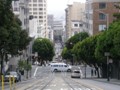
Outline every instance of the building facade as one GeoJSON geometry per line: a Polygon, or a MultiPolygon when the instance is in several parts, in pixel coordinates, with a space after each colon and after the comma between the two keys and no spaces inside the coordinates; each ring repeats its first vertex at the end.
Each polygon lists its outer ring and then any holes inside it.
{"type": "Polygon", "coordinates": [[[36,18],[39,25],[40,27],[41,25],[44,30],[42,38],[44,36],[46,39],[47,37],[47,0],[30,0],[29,5],[29,15],[32,15],[34,19],[35,18],[36,18]]]}
{"type": "Polygon", "coordinates": [[[64,30],[63,21],[59,20],[55,20],[53,24],[53,29],[54,41],[56,42],[60,41],[61,42],[62,41],[63,31],[64,30]]]}
{"type": "Polygon", "coordinates": [[[116,9],[116,7],[114,5],[119,2],[120,2],[120,0],[86,0],[86,7],[85,11],[86,17],[86,29],[85,29],[90,35],[94,35],[102,31],[107,30],[110,24],[111,23],[112,23],[114,19],[113,14],[119,12],[119,9],[116,9]]]}
{"type": "Polygon", "coordinates": [[[66,31],[66,35],[67,39],[74,35],[74,34],[78,33],[82,31],[81,24],[81,23],[83,20],[83,12],[85,9],[85,4],[83,3],[77,2],[73,2],[73,4],[68,4],[68,6],[65,10],[66,14],[66,27],[65,25],[66,31]]]}
{"type": "Polygon", "coordinates": [[[12,3],[13,13],[21,20],[22,24],[21,28],[22,26],[22,29],[27,30],[28,33],[29,31],[29,5],[28,7],[29,0],[13,0],[12,3]]]}

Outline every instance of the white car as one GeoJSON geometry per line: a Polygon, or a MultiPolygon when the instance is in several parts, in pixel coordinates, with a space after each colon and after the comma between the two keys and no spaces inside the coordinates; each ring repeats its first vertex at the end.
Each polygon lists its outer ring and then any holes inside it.
{"type": "Polygon", "coordinates": [[[9,72],[5,75],[4,80],[5,82],[9,82],[9,78],[12,78],[12,81],[14,76],[15,82],[21,81],[20,80],[20,78],[17,72],[13,71],[9,72]]]}
{"type": "Polygon", "coordinates": [[[51,63],[50,66],[52,72],[64,71],[71,72],[71,66],[64,63],[51,63]]]}
{"type": "Polygon", "coordinates": [[[71,74],[71,78],[82,78],[82,71],[80,70],[73,70],[71,74]]]}

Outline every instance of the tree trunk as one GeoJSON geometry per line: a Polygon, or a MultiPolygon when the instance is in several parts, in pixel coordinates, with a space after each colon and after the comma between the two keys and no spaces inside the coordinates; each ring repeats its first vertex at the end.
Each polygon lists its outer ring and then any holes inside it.
{"type": "Polygon", "coordinates": [[[1,75],[3,75],[3,60],[4,54],[2,53],[0,54],[1,62],[1,75]]]}
{"type": "Polygon", "coordinates": [[[96,67],[97,75],[99,79],[100,77],[100,75],[98,67],[96,67]]]}
{"type": "Polygon", "coordinates": [[[107,78],[107,65],[106,64],[102,64],[102,78],[107,78]]]}

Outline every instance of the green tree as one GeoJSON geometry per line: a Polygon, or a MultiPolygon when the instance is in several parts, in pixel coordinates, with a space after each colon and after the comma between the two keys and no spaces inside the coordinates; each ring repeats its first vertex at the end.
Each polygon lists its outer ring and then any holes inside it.
{"type": "Polygon", "coordinates": [[[73,36],[68,40],[67,39],[66,46],[68,49],[72,49],[74,45],[80,41],[84,40],[85,38],[89,37],[88,33],[84,32],[83,32],[76,34],[73,36]]]}
{"type": "Polygon", "coordinates": [[[73,57],[72,54],[71,50],[68,50],[65,46],[62,51],[61,55],[63,59],[67,59],[65,60],[72,62],[69,60],[73,57]]]}
{"type": "MultiPolygon", "coordinates": [[[[21,46],[20,44],[24,42],[21,41],[25,40],[25,43],[28,41],[28,35],[26,35],[26,37],[21,36],[24,35],[21,32],[25,33],[25,31],[22,31],[21,26],[20,27],[21,23],[20,20],[16,17],[15,16],[12,11],[12,7],[11,6],[12,0],[0,0],[0,52],[1,68],[1,72],[2,74],[3,62],[6,58],[7,60],[6,56],[7,58],[7,54],[11,54],[13,56],[17,54],[18,54],[18,50],[20,50],[21,49],[20,45],[21,46]]],[[[24,44],[22,47],[26,47],[28,43],[26,44],[24,44]]],[[[25,48],[21,48],[23,49],[25,48]]]]}
{"type": "Polygon", "coordinates": [[[22,30],[20,33],[19,45],[19,49],[20,51],[26,49],[26,47],[32,39],[32,38],[29,37],[27,31],[28,30],[22,30]]]}
{"type": "Polygon", "coordinates": [[[86,38],[89,37],[88,33],[84,32],[79,32],[81,33],[76,34],[69,39],[67,41],[65,44],[65,45],[67,49],[67,60],[71,61],[73,65],[75,61],[76,63],[77,60],[75,59],[78,59],[77,56],[76,56],[72,53],[72,49],[76,43],[77,44],[79,42],[80,42],[86,38]],[[74,58],[74,62],[73,60],[74,58]]]}
{"type": "Polygon", "coordinates": [[[43,61],[49,61],[47,60],[51,61],[53,59],[54,53],[54,48],[53,43],[49,40],[45,38],[38,38],[34,41],[33,48],[33,52],[37,52],[38,54],[39,63],[40,61],[42,65],[43,63],[43,61]]]}

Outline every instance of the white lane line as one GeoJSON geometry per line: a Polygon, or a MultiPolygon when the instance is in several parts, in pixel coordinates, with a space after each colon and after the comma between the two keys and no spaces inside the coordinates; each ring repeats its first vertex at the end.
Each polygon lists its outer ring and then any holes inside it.
{"type": "Polygon", "coordinates": [[[34,75],[35,78],[38,68],[38,66],[35,70],[34,75]]]}

